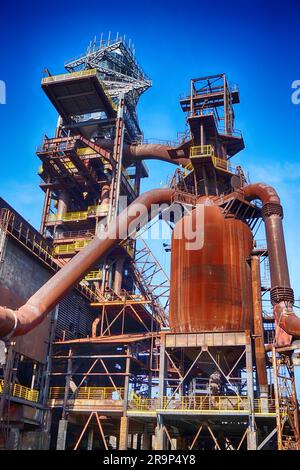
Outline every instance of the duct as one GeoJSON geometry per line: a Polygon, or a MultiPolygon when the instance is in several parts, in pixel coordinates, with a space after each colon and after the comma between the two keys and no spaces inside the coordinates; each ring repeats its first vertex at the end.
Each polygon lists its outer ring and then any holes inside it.
{"type": "Polygon", "coordinates": [[[125,257],[119,257],[116,262],[114,278],[114,285],[113,289],[116,294],[119,295],[121,291],[122,286],[123,272],[125,257]]]}
{"type": "Polygon", "coordinates": [[[109,226],[104,234],[98,233],[90,243],[74,257],[57,273],[36,292],[25,304],[15,311],[4,307],[0,307],[0,337],[4,338],[23,335],[30,331],[43,321],[45,317],[59,302],[67,293],[90,269],[100,258],[108,252],[123,239],[127,236],[128,230],[138,221],[141,227],[149,220],[150,214],[150,208],[152,217],[156,215],[153,210],[153,204],[157,205],[165,203],[170,203],[174,191],[171,189],[156,189],[147,192],[138,197],[128,208],[123,210],[120,214],[109,226]]]}
{"type": "Polygon", "coordinates": [[[264,341],[264,334],[262,314],[261,288],[260,265],[260,256],[253,255],[251,259],[252,293],[253,315],[254,333],[255,355],[256,359],[257,377],[260,394],[260,398],[264,398],[268,396],[268,385],[265,354],[264,341]]]}
{"type": "MultiPolygon", "coordinates": [[[[160,160],[165,162],[184,166],[191,162],[189,159],[184,157],[172,158],[170,154],[171,150],[174,150],[174,148],[170,146],[158,144],[151,144],[129,145],[124,143],[123,151],[125,159],[136,161],[152,159],[160,160]]],[[[113,141],[106,139],[97,140],[97,144],[103,149],[108,150],[113,148],[113,141]]],[[[183,150],[179,149],[178,151],[184,154],[183,150]]]]}
{"type": "MultiPolygon", "coordinates": [[[[265,225],[268,252],[270,268],[271,286],[271,301],[274,307],[274,313],[277,324],[287,335],[300,337],[300,319],[295,314],[292,307],[294,300],[294,296],[293,291],[290,285],[290,281],[284,237],[282,222],[283,214],[282,207],[280,204],[280,199],[275,189],[262,183],[248,185],[242,189],[245,199],[251,201],[255,199],[259,199],[263,202],[262,213],[265,225]]],[[[281,335],[281,339],[278,338],[279,342],[285,343],[290,342],[291,338],[289,338],[285,335],[281,335]]]]}

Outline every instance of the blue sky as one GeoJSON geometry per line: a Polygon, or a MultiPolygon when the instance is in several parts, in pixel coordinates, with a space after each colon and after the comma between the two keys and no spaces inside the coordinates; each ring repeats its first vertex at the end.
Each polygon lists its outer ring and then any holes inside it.
{"type": "MultiPolygon", "coordinates": [[[[0,24],[1,55],[0,68],[0,79],[5,81],[7,88],[7,104],[0,107],[1,159],[0,194],[32,223],[38,227],[43,195],[38,186],[37,169],[40,163],[34,151],[45,133],[52,136],[56,121],[56,113],[39,86],[45,66],[54,74],[63,72],[64,61],[82,53],[92,38],[108,31],[124,33],[135,42],[138,59],[153,81],[153,87],[142,97],[138,108],[140,123],[146,138],[175,139],[178,131],[184,130],[185,124],[178,100],[180,94],[188,91],[190,77],[226,72],[230,81],[239,85],[242,103],[236,107],[236,127],[243,131],[246,148],[234,161],[242,165],[250,174],[251,182],[263,181],[275,186],[281,197],[285,214],[284,222],[291,277],[296,296],[300,296],[298,242],[300,223],[298,207],[300,199],[299,125],[300,105],[291,104],[292,82],[300,79],[299,60],[299,2],[287,0],[280,6],[274,1],[216,1],[148,2],[146,7],[143,2],[66,1],[62,0],[56,4],[32,1],[15,3],[1,7],[0,24]]],[[[151,177],[143,185],[144,190],[164,184],[174,167],[158,162],[149,162],[151,177]]],[[[164,263],[168,261],[164,254],[164,263]]]]}

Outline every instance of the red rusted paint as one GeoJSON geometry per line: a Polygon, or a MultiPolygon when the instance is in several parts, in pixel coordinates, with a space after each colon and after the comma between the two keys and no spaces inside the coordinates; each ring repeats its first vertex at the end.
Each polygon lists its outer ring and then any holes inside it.
{"type": "Polygon", "coordinates": [[[252,235],[248,226],[239,220],[231,218],[225,219],[219,207],[213,205],[204,207],[204,244],[202,249],[196,250],[187,250],[185,240],[175,239],[182,229],[182,225],[188,224],[186,216],[176,224],[173,232],[172,247],[171,270],[170,314],[170,323],[171,329],[178,332],[215,331],[232,331],[252,329],[251,269],[247,261],[252,249],[252,235]]]}

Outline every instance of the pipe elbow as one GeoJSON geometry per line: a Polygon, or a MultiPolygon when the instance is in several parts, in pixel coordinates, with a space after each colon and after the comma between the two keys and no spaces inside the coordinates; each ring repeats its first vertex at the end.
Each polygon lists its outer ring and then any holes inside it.
{"type": "Polygon", "coordinates": [[[280,207],[280,199],[275,189],[272,187],[263,183],[252,184],[248,185],[243,188],[243,193],[246,200],[251,201],[255,199],[261,200],[264,206],[268,204],[279,205],[280,207]]]}
{"type": "Polygon", "coordinates": [[[191,161],[187,158],[183,157],[172,158],[171,151],[175,149],[170,146],[159,144],[141,144],[139,145],[130,145],[125,148],[125,154],[127,158],[135,160],[140,160],[155,159],[163,161],[177,165],[186,165],[191,161]]]}
{"type": "Polygon", "coordinates": [[[15,332],[17,328],[18,322],[18,318],[17,311],[4,307],[0,306],[0,338],[7,338],[7,339],[14,335],[15,332]]]}
{"type": "Polygon", "coordinates": [[[274,306],[274,315],[276,320],[279,327],[283,330],[289,335],[295,338],[300,338],[300,319],[294,312],[292,306],[285,302],[281,302],[274,306]]]}
{"type": "Polygon", "coordinates": [[[17,310],[13,310],[5,307],[0,307],[0,338],[7,339],[18,336],[23,335],[30,331],[36,326],[44,320],[44,316],[39,308],[33,305],[25,304],[17,310]]]}

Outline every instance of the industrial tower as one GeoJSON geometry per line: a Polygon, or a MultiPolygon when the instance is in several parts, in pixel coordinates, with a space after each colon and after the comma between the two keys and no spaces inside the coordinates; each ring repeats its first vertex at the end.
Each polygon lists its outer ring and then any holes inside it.
{"type": "Polygon", "coordinates": [[[245,147],[242,134],[234,128],[234,106],[239,103],[239,90],[229,85],[225,74],[191,79],[189,95],[179,101],[190,130],[174,145],[145,143],[138,122],[136,108],[140,95],[152,85],[137,62],[132,45],[119,36],[92,42],[84,55],[65,63],[66,73],[52,76],[49,71],[42,81],[42,88],[59,114],[55,137],[45,136],[37,154],[42,163],[39,171],[42,181],[40,185],[45,194],[40,233],[35,233],[3,202],[1,213],[0,252],[5,262],[4,240],[13,237],[56,274],[23,305],[7,305],[17,311],[1,308],[1,336],[5,339],[8,353],[3,368],[0,409],[2,416],[3,446],[19,448],[29,440],[32,447],[66,449],[210,449],[299,449],[299,419],[294,377],[294,363],[297,358],[298,319],[293,312],[293,290],[290,286],[282,230],[282,207],[274,189],[262,184],[251,185],[242,169],[230,160],[245,147]],[[141,236],[143,230],[112,240],[99,238],[100,231],[129,225],[120,203],[124,196],[132,207],[141,200],[149,210],[150,203],[167,203],[168,207],[160,210],[158,219],[167,219],[172,229],[170,280],[141,236]],[[19,369],[20,355],[14,337],[28,332],[48,315],[48,347],[45,361],[27,360],[30,367],[19,369]],[[140,196],[141,179],[148,176],[146,159],[158,159],[178,166],[167,188],[151,191],[140,196]],[[196,225],[196,209],[201,206],[203,211],[203,245],[194,251],[188,251],[185,238],[176,235],[191,222],[196,225]],[[85,303],[75,302],[72,314],[66,314],[65,297],[72,287],[85,303]],[[266,227],[267,246],[261,246],[253,239],[254,230],[263,219],[266,227]],[[269,258],[271,274],[270,286],[260,278],[269,258]],[[18,406],[32,411],[30,420],[22,417],[18,406]],[[262,296],[272,306],[274,311],[262,308],[262,296]],[[179,220],[172,215],[179,208],[179,220]]]}

